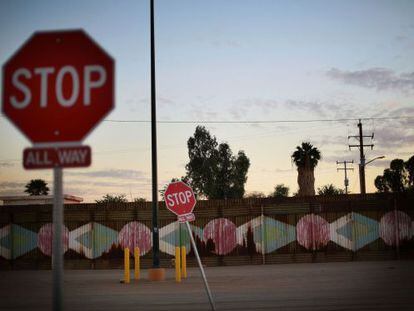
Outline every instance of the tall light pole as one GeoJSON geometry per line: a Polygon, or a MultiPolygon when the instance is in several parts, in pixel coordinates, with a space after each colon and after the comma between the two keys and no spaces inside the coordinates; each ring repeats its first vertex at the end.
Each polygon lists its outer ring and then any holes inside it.
{"type": "Polygon", "coordinates": [[[159,250],[159,239],[158,216],[158,189],[157,166],[157,152],[156,109],[156,93],[155,70],[155,50],[154,27],[154,0],[150,0],[150,35],[151,57],[151,137],[152,171],[152,223],[153,261],[152,268],[149,272],[149,279],[154,281],[163,280],[165,277],[164,269],[160,269],[159,250]]]}

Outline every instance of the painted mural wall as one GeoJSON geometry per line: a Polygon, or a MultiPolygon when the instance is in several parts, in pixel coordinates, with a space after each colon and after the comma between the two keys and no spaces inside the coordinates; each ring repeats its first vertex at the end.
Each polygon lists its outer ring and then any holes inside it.
{"type": "MultiPolygon", "coordinates": [[[[301,215],[292,215],[288,213],[282,217],[285,221],[264,214],[254,217],[218,217],[204,218],[204,225],[192,223],[191,227],[202,255],[231,256],[246,254],[268,254],[273,253],[293,243],[305,251],[317,251],[326,249],[328,243],[333,243],[340,249],[356,252],[373,243],[380,241],[387,246],[394,248],[407,241],[414,241],[414,219],[405,211],[393,210],[379,213],[380,217],[370,217],[361,212],[337,213],[338,217],[332,220],[332,216],[327,213],[312,213],[301,215]],[[290,220],[289,216],[294,216],[294,221],[290,220]]],[[[148,221],[144,222],[137,219],[123,224],[94,221],[77,226],[72,223],[64,227],[63,243],[65,252],[69,258],[85,258],[89,259],[122,257],[122,250],[127,247],[131,250],[139,246],[141,256],[148,254],[152,247],[152,237],[148,221]]],[[[32,225],[10,223],[0,226],[0,257],[6,260],[14,260],[38,250],[45,256],[51,256],[53,230],[51,222],[34,225],[41,228],[34,230],[32,225]]],[[[160,228],[160,250],[166,255],[174,255],[176,245],[187,245],[187,253],[192,253],[189,237],[184,225],[180,225],[175,220],[160,228]]]]}

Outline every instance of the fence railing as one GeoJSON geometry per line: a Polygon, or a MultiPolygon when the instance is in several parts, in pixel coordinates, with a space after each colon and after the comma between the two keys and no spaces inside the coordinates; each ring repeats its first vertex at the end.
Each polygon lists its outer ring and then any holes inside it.
{"type": "MultiPolygon", "coordinates": [[[[196,220],[191,223],[192,232],[204,264],[211,265],[261,264],[274,263],[338,261],[353,260],[373,260],[407,258],[414,258],[414,195],[384,195],[374,194],[370,195],[342,195],[331,197],[321,197],[270,199],[223,200],[199,201],[195,209],[196,220]]],[[[82,204],[65,206],[64,234],[65,266],[69,268],[122,268],[123,249],[139,247],[142,265],[147,268],[152,263],[151,202],[117,204],[82,204]]],[[[26,206],[0,206],[0,269],[50,269],[52,250],[52,205],[30,205],[26,206]]],[[[177,245],[185,245],[189,255],[189,264],[195,264],[188,234],[184,226],[180,226],[173,215],[160,203],[159,217],[161,266],[169,267],[177,245]]]]}

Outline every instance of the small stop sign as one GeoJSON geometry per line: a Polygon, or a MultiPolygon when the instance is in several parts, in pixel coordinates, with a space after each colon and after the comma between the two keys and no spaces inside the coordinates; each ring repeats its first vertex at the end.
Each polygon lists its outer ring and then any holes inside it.
{"type": "Polygon", "coordinates": [[[174,182],[169,184],[164,194],[164,200],[167,208],[172,212],[178,216],[183,216],[191,214],[194,208],[196,201],[192,188],[180,180],[179,182],[174,182]]]}

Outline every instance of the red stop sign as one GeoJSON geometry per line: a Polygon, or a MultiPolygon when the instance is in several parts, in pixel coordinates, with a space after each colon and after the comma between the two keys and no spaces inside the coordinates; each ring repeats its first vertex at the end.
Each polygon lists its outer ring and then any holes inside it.
{"type": "Polygon", "coordinates": [[[3,78],[2,113],[34,143],[73,142],[79,142],[114,108],[114,60],[95,42],[83,30],[44,32],[35,32],[23,45],[3,66],[3,78]]]}
{"type": "Polygon", "coordinates": [[[196,200],[192,188],[183,182],[179,181],[175,182],[169,184],[164,194],[164,200],[168,209],[175,214],[179,216],[190,214],[193,210],[196,203],[196,200]]]}

